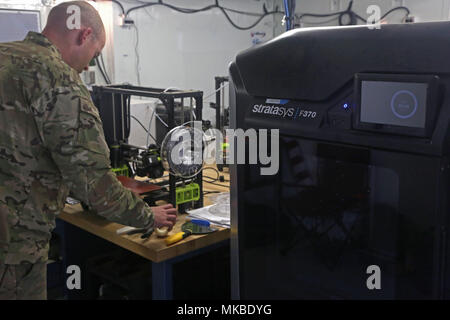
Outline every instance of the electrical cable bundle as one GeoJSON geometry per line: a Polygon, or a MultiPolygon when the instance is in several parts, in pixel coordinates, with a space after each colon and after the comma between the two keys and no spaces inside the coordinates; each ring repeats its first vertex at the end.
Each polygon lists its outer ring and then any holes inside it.
{"type": "MultiPolygon", "coordinates": [[[[366,24],[368,21],[356,13],[352,10],[353,0],[349,2],[347,9],[339,12],[326,14],[304,13],[300,15],[293,14],[295,11],[295,0],[283,0],[285,12],[279,11],[277,6],[274,11],[269,12],[263,3],[263,14],[242,11],[224,7],[219,4],[219,0],[215,0],[214,4],[198,9],[183,8],[165,3],[161,0],[154,2],[149,2],[138,0],[133,0],[141,4],[126,10],[118,0],[109,0],[119,6],[123,16],[126,17],[133,11],[153,6],[164,6],[181,13],[190,14],[202,12],[217,8],[221,10],[221,11],[232,26],[240,30],[248,30],[254,27],[261,22],[264,17],[274,14],[284,14],[284,20],[287,26],[287,30],[293,29],[293,23],[294,19],[298,20],[301,25],[302,19],[305,17],[322,18],[330,17],[334,18],[324,23],[339,19],[339,26],[350,25],[355,25],[358,19],[366,24]],[[242,27],[233,22],[228,13],[231,12],[245,15],[259,17],[252,25],[246,27],[242,27]]],[[[380,18],[380,21],[387,17],[390,13],[400,10],[406,11],[405,18],[409,16],[410,10],[404,6],[400,6],[391,9],[380,18]]]]}
{"type": "MultiPolygon", "coordinates": [[[[367,20],[363,18],[352,10],[353,5],[353,1],[350,1],[348,6],[346,10],[338,12],[327,14],[320,14],[306,13],[299,15],[294,15],[301,25],[302,18],[307,17],[322,18],[331,17],[335,17],[331,20],[325,22],[333,21],[337,19],[339,20],[339,26],[351,25],[355,25],[357,23],[357,19],[367,24],[367,20]],[[347,22],[344,20],[347,19],[347,22]]],[[[401,10],[405,10],[407,12],[405,18],[410,15],[410,10],[406,7],[400,6],[391,9],[380,18],[380,22],[390,14],[395,11],[401,10]]]]}
{"type": "Polygon", "coordinates": [[[162,6],[167,7],[175,11],[182,13],[189,14],[193,14],[203,12],[217,8],[222,12],[231,25],[235,28],[239,30],[248,30],[253,28],[257,25],[267,16],[275,14],[285,14],[281,11],[279,11],[277,6],[274,11],[269,12],[263,3],[263,14],[242,11],[228,8],[224,7],[219,4],[219,0],[215,0],[214,4],[198,9],[183,8],[172,5],[165,3],[161,0],[157,2],[148,2],[136,0],[135,1],[142,4],[137,6],[129,8],[128,10],[125,10],[123,6],[119,1],[115,0],[109,0],[111,1],[119,6],[121,10],[124,17],[128,17],[131,12],[141,9],[153,6],[162,6]],[[231,12],[250,16],[259,17],[254,23],[249,26],[243,27],[238,25],[233,21],[229,15],[229,12],[231,12]]]}

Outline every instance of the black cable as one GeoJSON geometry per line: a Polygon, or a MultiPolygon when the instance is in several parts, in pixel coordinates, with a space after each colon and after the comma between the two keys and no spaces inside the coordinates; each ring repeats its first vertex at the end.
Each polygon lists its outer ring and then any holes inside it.
{"type": "Polygon", "coordinates": [[[221,193],[221,191],[204,191],[203,194],[205,195],[213,193],[221,193]]]}
{"type": "MultiPolygon", "coordinates": [[[[222,8],[227,11],[244,15],[253,16],[261,16],[261,13],[255,13],[243,11],[238,10],[225,7],[222,8]]],[[[265,10],[264,14],[270,13],[266,11],[265,10]]],[[[278,12],[281,13],[283,12],[278,12]]]]}
{"type": "Polygon", "coordinates": [[[223,187],[227,188],[231,188],[230,187],[229,185],[224,185],[220,184],[207,181],[203,180],[204,182],[214,185],[223,187]]]}
{"type": "MultiPolygon", "coordinates": [[[[353,1],[350,1],[349,5],[347,9],[343,11],[328,14],[324,14],[304,13],[297,17],[300,21],[301,22],[302,17],[316,17],[314,18],[331,17],[338,16],[339,21],[339,25],[344,25],[343,20],[343,19],[347,14],[350,18],[350,25],[352,24],[356,24],[356,19],[358,19],[366,23],[368,21],[356,13],[352,10],[353,1]]],[[[407,12],[406,17],[410,14],[410,10],[406,7],[402,6],[398,7],[393,8],[387,12],[382,16],[378,22],[382,20],[390,14],[395,11],[400,10],[404,10],[407,12]]]]}
{"type": "Polygon", "coordinates": [[[107,84],[109,84],[108,81],[108,79],[103,70],[101,66],[97,57],[95,58],[96,64],[103,78],[107,84]]]}
{"type": "Polygon", "coordinates": [[[210,177],[203,177],[203,181],[210,183],[213,183],[218,181],[218,179],[214,179],[210,177]],[[204,179],[207,178],[208,178],[208,180],[204,179]],[[209,180],[210,179],[212,180],[209,180]]]}
{"type": "MultiPolygon", "coordinates": [[[[152,114],[151,114],[148,128],[150,129],[152,125],[153,119],[155,116],[154,117],[155,109],[157,108],[153,109],[152,110],[152,114]]],[[[148,140],[149,140],[148,137],[149,139],[149,135],[147,135],[146,142],[147,148],[148,148],[150,144],[148,140]]]]}
{"type": "Polygon", "coordinates": [[[107,84],[111,84],[111,82],[109,76],[106,71],[106,70],[104,66],[100,66],[99,64],[99,67],[101,71],[102,72],[103,72],[106,83],[107,84]]]}
{"type": "Polygon", "coordinates": [[[271,14],[266,14],[262,15],[259,19],[255,20],[257,21],[251,25],[247,27],[241,27],[235,24],[231,19],[226,11],[221,7],[218,8],[222,11],[222,12],[231,25],[237,29],[242,30],[248,30],[254,27],[258,24],[259,24],[262,19],[271,14]]]}
{"type": "Polygon", "coordinates": [[[356,20],[356,16],[354,12],[350,11],[346,11],[346,12],[340,15],[338,21],[340,26],[349,25],[355,25],[357,24],[356,20]],[[349,21],[348,23],[344,23],[343,20],[345,16],[348,16],[350,20],[349,21]]]}
{"type": "Polygon", "coordinates": [[[409,14],[410,16],[410,10],[408,8],[403,6],[398,6],[400,7],[393,8],[390,10],[380,18],[380,21],[390,14],[391,13],[397,10],[405,10],[407,11],[406,18],[409,14]]]}
{"type": "Polygon", "coordinates": [[[139,31],[136,25],[133,25],[135,29],[136,33],[136,42],[135,46],[136,64],[137,83],[140,87],[141,84],[140,73],[140,60],[138,48],[139,48],[139,31]]]}
{"type": "Polygon", "coordinates": [[[300,19],[304,17],[330,17],[339,15],[347,11],[340,11],[342,12],[338,12],[331,14],[320,14],[306,13],[302,14],[297,18],[300,19]]]}
{"type": "Polygon", "coordinates": [[[115,0],[109,0],[112,2],[116,4],[120,7],[121,10],[123,15],[125,16],[125,10],[123,6],[119,1],[115,0]]]}
{"type": "Polygon", "coordinates": [[[216,172],[217,176],[218,177],[214,179],[214,178],[206,176],[203,176],[203,178],[208,178],[213,179],[213,182],[218,181],[220,178],[220,174],[218,170],[214,168],[210,167],[207,167],[202,170],[204,171],[209,169],[210,170],[214,170],[216,172]]]}
{"type": "Polygon", "coordinates": [[[254,27],[258,24],[267,16],[275,14],[283,14],[283,12],[278,11],[274,11],[266,13],[260,16],[260,18],[251,25],[247,27],[241,27],[235,24],[231,19],[224,8],[223,7],[219,7],[220,9],[223,13],[232,26],[240,30],[248,30],[254,27]]]}
{"type": "Polygon", "coordinates": [[[102,67],[107,78],[107,84],[111,84],[111,81],[109,75],[108,75],[106,67],[104,62],[103,55],[104,54],[100,53],[100,61],[102,65],[102,67]]]}
{"type": "MultiPolygon", "coordinates": [[[[380,20],[375,22],[376,23],[380,22],[381,21],[385,18],[390,14],[398,10],[405,10],[407,13],[405,17],[405,18],[409,16],[410,15],[410,11],[407,7],[401,6],[399,7],[393,8],[387,12],[381,17],[380,16],[380,20]]],[[[367,23],[367,20],[363,18],[355,13],[353,13],[355,17],[366,23],[367,23]]]]}
{"type": "Polygon", "coordinates": [[[207,11],[216,7],[216,5],[210,5],[200,9],[194,9],[182,8],[178,7],[168,4],[160,3],[160,5],[163,5],[176,11],[183,13],[191,14],[192,13],[197,13],[207,11]]]}
{"type": "Polygon", "coordinates": [[[344,25],[342,21],[343,17],[346,15],[348,15],[350,19],[349,23],[345,25],[354,25],[357,23],[355,14],[352,10],[353,4],[353,0],[351,0],[347,8],[344,13],[342,13],[339,17],[339,25],[344,25]]]}
{"type": "MultiPolygon", "coordinates": [[[[338,17],[334,17],[332,18],[327,20],[315,22],[311,21],[307,21],[304,23],[307,23],[309,25],[321,25],[332,22],[338,20],[338,17]]],[[[295,27],[295,26],[300,27],[300,25],[296,24],[295,23],[294,29],[295,27]]]]}
{"type": "MultiPolygon", "coordinates": [[[[215,178],[208,176],[204,176],[204,178],[207,178],[212,180],[212,182],[218,181],[219,179],[219,177],[215,178]]],[[[204,168],[203,170],[205,170],[204,168]]]]}
{"type": "MultiPolygon", "coordinates": [[[[215,168],[211,167],[207,167],[202,170],[208,170],[206,169],[214,170],[216,172],[217,176],[218,177],[214,178],[207,176],[204,175],[203,178],[213,179],[212,180],[212,182],[216,182],[216,181],[220,180],[222,182],[228,182],[231,180],[224,179],[224,176],[221,176],[219,171],[215,168]],[[223,180],[220,179],[222,178],[223,180]]],[[[206,181],[210,183],[211,183],[211,181],[206,181]]]]}
{"type": "Polygon", "coordinates": [[[358,15],[359,14],[353,13],[356,18],[364,22],[365,23],[367,23],[367,20],[358,15]]]}
{"type": "Polygon", "coordinates": [[[339,24],[340,26],[347,25],[356,25],[357,23],[356,18],[357,20],[356,13],[352,10],[353,4],[353,0],[351,0],[346,10],[342,12],[341,13],[339,16],[339,24]],[[349,22],[345,24],[343,22],[343,18],[346,16],[348,16],[350,20],[349,21],[349,22]]]}
{"type": "Polygon", "coordinates": [[[126,114],[125,116],[127,120],[126,127],[127,125],[126,132],[126,139],[128,139],[130,134],[131,128],[131,117],[130,119],[131,113],[131,95],[127,95],[129,96],[126,96],[126,100],[128,100],[126,103],[126,114]]]}

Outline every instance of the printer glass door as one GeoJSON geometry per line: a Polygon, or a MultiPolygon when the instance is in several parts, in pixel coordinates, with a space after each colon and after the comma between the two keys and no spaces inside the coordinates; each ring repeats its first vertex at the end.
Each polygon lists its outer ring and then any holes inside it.
{"type": "Polygon", "coordinates": [[[436,231],[434,225],[435,169],[433,160],[423,157],[287,137],[280,137],[280,168],[278,174],[273,176],[260,176],[260,165],[246,165],[244,172],[243,212],[239,219],[241,297],[260,299],[337,298],[366,299],[423,298],[435,295],[436,271],[434,262],[436,231]],[[422,181],[414,185],[413,181],[422,181]]]}

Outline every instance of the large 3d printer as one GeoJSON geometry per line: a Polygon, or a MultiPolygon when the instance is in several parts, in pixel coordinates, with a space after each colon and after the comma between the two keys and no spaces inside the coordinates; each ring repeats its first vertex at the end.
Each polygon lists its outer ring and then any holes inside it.
{"type": "MultiPolygon", "coordinates": [[[[202,121],[202,100],[203,92],[192,90],[172,90],[124,85],[108,85],[106,86],[94,86],[92,96],[94,103],[97,107],[102,120],[106,141],[110,149],[112,169],[120,178],[124,176],[132,177],[137,176],[158,180],[151,183],[160,186],[162,189],[154,190],[145,195],[144,200],[153,206],[157,200],[165,200],[177,206],[179,211],[183,212],[190,207],[194,208],[203,207],[203,198],[202,173],[200,172],[194,176],[187,178],[176,176],[170,173],[167,178],[163,178],[164,170],[161,155],[161,147],[159,143],[164,137],[154,137],[155,143],[145,147],[128,144],[131,126],[131,97],[142,97],[158,99],[166,109],[167,119],[165,133],[169,132],[174,128],[192,120],[202,121]],[[195,100],[195,109],[192,102],[189,106],[185,106],[185,100],[195,100]],[[189,117],[185,117],[185,108],[190,108],[187,113],[189,117]],[[181,117],[175,113],[179,108],[181,112],[181,117]]],[[[121,180],[123,184],[127,180],[121,180]]]]}
{"type": "Polygon", "coordinates": [[[230,67],[231,128],[279,129],[279,170],[276,175],[264,176],[260,174],[261,164],[231,165],[232,221],[232,292],[235,299],[409,299],[450,298],[449,248],[450,88],[450,22],[437,22],[402,25],[382,25],[379,30],[363,26],[293,30],[267,43],[240,53],[230,67]],[[371,286],[371,271],[374,266],[378,268],[378,287],[371,286]]]}

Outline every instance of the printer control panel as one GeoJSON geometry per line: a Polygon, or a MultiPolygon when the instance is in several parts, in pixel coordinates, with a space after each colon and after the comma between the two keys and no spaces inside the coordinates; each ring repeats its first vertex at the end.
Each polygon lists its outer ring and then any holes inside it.
{"type": "Polygon", "coordinates": [[[357,74],[355,78],[355,105],[354,128],[358,130],[372,131],[404,135],[426,137],[431,135],[437,110],[437,89],[438,77],[430,75],[357,74]]]}

